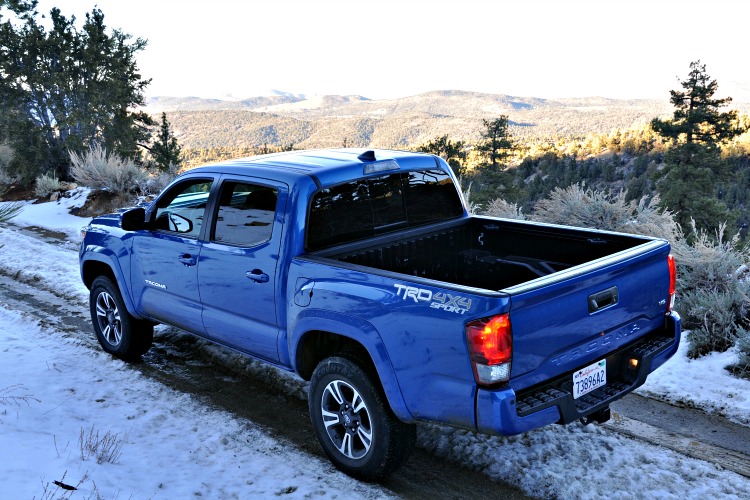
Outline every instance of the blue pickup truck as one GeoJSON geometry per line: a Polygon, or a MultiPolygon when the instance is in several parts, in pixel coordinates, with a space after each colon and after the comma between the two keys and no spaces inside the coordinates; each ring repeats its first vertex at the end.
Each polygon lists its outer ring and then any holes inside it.
{"type": "Polygon", "coordinates": [[[610,403],[644,383],[647,376],[676,352],[680,338],[680,318],[674,311],[675,267],[667,241],[647,237],[469,215],[449,166],[437,156],[386,150],[338,149],[266,155],[200,167],[182,174],[149,205],[95,218],[85,229],[80,251],[81,276],[89,291],[93,327],[103,350],[124,359],[136,358],[150,349],[155,323],[172,325],[299,375],[310,382],[309,403],[312,426],[323,449],[336,467],[364,481],[379,478],[403,465],[414,445],[416,421],[436,422],[495,435],[513,435],[554,423],[607,421],[610,403]]]}

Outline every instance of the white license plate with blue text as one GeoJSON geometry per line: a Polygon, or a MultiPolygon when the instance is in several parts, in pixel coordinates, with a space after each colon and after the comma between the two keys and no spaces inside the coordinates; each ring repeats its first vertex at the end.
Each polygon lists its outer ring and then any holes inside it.
{"type": "Polygon", "coordinates": [[[598,388],[606,385],[606,360],[602,360],[577,371],[573,375],[573,397],[576,399],[598,388]]]}

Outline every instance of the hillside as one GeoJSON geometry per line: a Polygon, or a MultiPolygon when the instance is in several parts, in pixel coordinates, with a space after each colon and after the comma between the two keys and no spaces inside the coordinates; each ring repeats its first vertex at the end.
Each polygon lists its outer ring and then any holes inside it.
{"type": "Polygon", "coordinates": [[[453,140],[476,141],[482,128],[482,119],[490,119],[504,114],[509,116],[514,136],[534,138],[584,136],[589,133],[608,133],[615,128],[626,128],[647,122],[655,116],[669,114],[672,106],[665,100],[620,100],[600,98],[559,99],[555,100],[457,91],[435,91],[408,97],[388,100],[372,100],[359,96],[317,96],[306,99],[287,95],[235,100],[163,97],[149,99],[145,111],[155,114],[166,111],[182,145],[187,148],[280,146],[292,144],[302,148],[341,146],[345,141],[351,146],[402,147],[423,143],[446,134],[453,140]]]}
{"type": "MultiPolygon", "coordinates": [[[[287,94],[236,100],[164,97],[151,98],[144,109],[151,114],[166,112],[182,145],[190,149],[229,147],[293,146],[299,148],[337,147],[343,145],[401,148],[425,143],[439,136],[447,135],[453,140],[478,141],[483,120],[508,114],[514,136],[526,138],[581,137],[591,133],[608,133],[615,129],[625,129],[647,123],[654,117],[671,114],[673,106],[666,100],[622,100],[597,97],[557,99],[547,99],[457,91],[433,91],[404,98],[385,100],[373,100],[360,96],[317,96],[306,98],[287,94]]],[[[743,112],[750,110],[750,104],[742,103],[735,106],[743,112]]]]}

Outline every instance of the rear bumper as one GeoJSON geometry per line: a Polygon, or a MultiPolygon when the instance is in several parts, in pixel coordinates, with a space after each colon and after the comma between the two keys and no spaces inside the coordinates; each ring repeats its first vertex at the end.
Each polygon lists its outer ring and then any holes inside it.
{"type": "Polygon", "coordinates": [[[681,321],[679,315],[673,312],[667,317],[663,328],[650,333],[614,352],[607,355],[607,385],[575,400],[572,394],[572,371],[534,387],[516,393],[510,388],[495,390],[479,389],[477,395],[477,427],[480,432],[499,435],[511,435],[521,433],[553,423],[567,424],[607,407],[613,402],[645,383],[647,376],[670,358],[678,349],[681,332],[681,321]],[[638,359],[638,368],[634,369],[627,367],[630,359],[638,359]]]}

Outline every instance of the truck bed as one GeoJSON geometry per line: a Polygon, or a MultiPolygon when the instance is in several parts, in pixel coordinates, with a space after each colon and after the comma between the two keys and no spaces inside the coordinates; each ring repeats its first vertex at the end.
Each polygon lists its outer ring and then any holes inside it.
{"type": "Polygon", "coordinates": [[[377,243],[365,246],[340,248],[333,252],[326,252],[325,256],[342,262],[466,286],[490,290],[502,290],[635,247],[650,240],[641,237],[502,220],[475,217],[464,220],[458,225],[392,237],[379,239],[377,243]]]}

